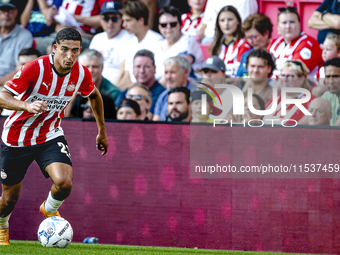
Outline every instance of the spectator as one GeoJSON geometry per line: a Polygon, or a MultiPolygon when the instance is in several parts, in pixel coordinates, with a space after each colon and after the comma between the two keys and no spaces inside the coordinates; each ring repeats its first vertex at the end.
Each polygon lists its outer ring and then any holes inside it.
{"type": "Polygon", "coordinates": [[[168,115],[165,121],[170,121],[168,120],[175,121],[188,122],[191,120],[190,113],[190,91],[187,89],[183,87],[172,88],[168,93],[168,107],[167,105],[168,115]]]}
{"type": "Polygon", "coordinates": [[[249,53],[256,49],[266,49],[270,43],[270,39],[272,34],[273,25],[270,20],[267,16],[261,13],[256,13],[245,20],[243,24],[243,29],[245,36],[245,38],[253,48],[244,53],[242,56],[239,68],[236,75],[238,77],[248,77],[248,72],[246,66],[246,61],[249,53]]]}
{"type": "Polygon", "coordinates": [[[156,42],[161,40],[162,36],[155,32],[150,30],[148,26],[148,19],[149,15],[147,6],[139,0],[129,0],[124,8],[120,10],[121,14],[122,12],[123,26],[130,34],[134,34],[133,38],[130,39],[121,50],[120,61],[121,62],[120,71],[119,75],[116,81],[116,85],[123,91],[133,83],[137,81],[133,75],[133,60],[135,55],[138,50],[142,49],[146,49],[154,52],[154,46],[156,42]]]}
{"type": "MultiPolygon", "coordinates": [[[[258,95],[265,104],[271,99],[273,95],[272,88],[268,83],[268,79],[272,73],[275,68],[275,65],[272,58],[270,54],[263,49],[258,49],[251,52],[248,56],[246,63],[247,69],[249,73],[249,78],[243,86],[244,81],[237,86],[241,88],[245,96],[248,96],[248,90],[251,86],[252,90],[252,94],[258,95]]],[[[230,110],[227,116],[226,120],[233,120],[234,122],[238,122],[242,121],[245,117],[241,115],[233,115],[233,110],[230,110]]]]}
{"type": "Polygon", "coordinates": [[[200,30],[203,24],[202,21],[203,16],[204,18],[204,11],[206,6],[207,0],[188,0],[188,3],[191,8],[191,12],[182,14],[181,19],[181,21],[182,33],[186,35],[190,35],[195,37],[196,41],[201,42],[202,38],[203,39],[204,35],[200,33],[200,30]]]}
{"type": "Polygon", "coordinates": [[[224,83],[226,76],[225,72],[226,70],[226,66],[224,62],[219,58],[216,56],[212,56],[207,59],[204,62],[201,70],[203,78],[202,81],[205,82],[210,81],[208,80],[215,81],[216,83],[220,82],[224,83]]]}
{"type": "Polygon", "coordinates": [[[222,110],[214,106],[213,102],[213,98],[210,95],[203,91],[194,91],[191,97],[191,112],[192,118],[191,122],[208,123],[213,123],[213,120],[209,118],[210,113],[211,114],[217,116],[221,114],[222,110]],[[203,108],[202,101],[202,96],[205,95],[206,97],[207,104],[205,104],[206,109],[205,109],[202,114],[202,106],[203,108]]]}
{"type": "Polygon", "coordinates": [[[129,35],[127,31],[122,28],[122,16],[119,12],[121,5],[117,2],[113,1],[109,1],[104,3],[101,8],[101,15],[100,24],[104,31],[94,36],[89,47],[90,49],[94,49],[98,51],[103,55],[104,59],[104,66],[102,75],[107,79],[113,84],[116,80],[119,74],[119,68],[120,64],[118,56],[121,48],[128,40],[132,38],[132,35],[129,35]]]}
{"type": "MultiPolygon", "coordinates": [[[[25,65],[27,63],[41,56],[40,53],[40,52],[33,48],[30,48],[26,49],[22,49],[19,53],[18,62],[16,66],[16,70],[9,74],[4,77],[2,77],[8,81],[15,75],[15,73],[19,71],[21,67],[25,65]]],[[[13,111],[11,110],[3,109],[1,112],[1,116],[9,116],[13,111]]]]}
{"type": "Polygon", "coordinates": [[[325,68],[325,82],[327,90],[324,93],[321,97],[327,100],[331,103],[332,109],[332,118],[330,122],[331,127],[332,126],[334,125],[339,126],[340,124],[339,114],[340,104],[339,100],[340,92],[340,58],[334,58],[325,62],[324,66],[325,68]]]}
{"type": "Polygon", "coordinates": [[[192,70],[201,69],[203,61],[204,61],[201,49],[198,43],[195,38],[191,36],[183,35],[181,31],[181,13],[177,8],[170,6],[162,9],[159,14],[159,29],[161,33],[165,39],[159,42],[155,46],[156,75],[156,79],[160,79],[159,82],[164,85],[165,84],[164,71],[164,61],[171,57],[180,55],[187,58],[192,66],[192,70]],[[163,76],[161,80],[160,78],[163,76]]]}
{"type": "MultiPolygon", "coordinates": [[[[113,101],[119,96],[120,91],[117,87],[110,83],[107,79],[102,76],[103,64],[103,57],[98,51],[90,49],[86,49],[80,54],[78,59],[79,63],[88,68],[92,75],[92,78],[95,83],[96,87],[102,95],[110,96],[113,101]]],[[[82,103],[81,97],[73,99],[69,104],[65,111],[65,117],[78,116],[79,118],[78,112],[80,112],[79,108],[82,103]]]]}
{"type": "Polygon", "coordinates": [[[124,99],[121,104],[117,111],[117,119],[120,120],[140,120],[140,116],[141,112],[138,103],[132,100],[128,99],[124,99]]]}
{"type": "Polygon", "coordinates": [[[148,87],[139,83],[135,83],[131,88],[129,88],[126,94],[126,98],[129,99],[136,101],[139,105],[141,113],[140,116],[140,120],[149,120],[147,116],[148,113],[151,106],[152,100],[152,96],[150,91],[148,87]]]}
{"type": "Polygon", "coordinates": [[[301,32],[301,23],[300,18],[296,10],[296,7],[285,7],[283,8],[279,8],[278,21],[278,29],[281,36],[277,39],[272,42],[268,47],[269,53],[275,57],[276,61],[276,70],[274,70],[273,74],[278,77],[282,66],[287,60],[301,60],[307,67],[308,76],[313,78],[317,71],[319,67],[318,65],[322,62],[321,53],[321,49],[317,41],[313,38],[307,35],[303,32],[301,32]]]}
{"type": "MultiPolygon", "coordinates": [[[[303,88],[309,90],[310,88],[309,83],[307,79],[307,68],[305,64],[300,60],[294,61],[288,60],[281,66],[280,73],[280,85],[278,86],[285,87],[296,87],[303,88]]],[[[273,114],[264,116],[264,120],[270,121],[274,119],[278,120],[291,119],[284,124],[291,124],[295,125],[297,121],[299,124],[304,124],[304,122],[299,122],[304,116],[304,113],[293,104],[288,104],[286,110],[286,116],[281,115],[281,94],[278,94],[277,101],[277,107],[273,114]]],[[[287,93],[286,96],[287,99],[297,99],[304,98],[305,94],[297,92],[298,93],[287,93]]],[[[310,103],[315,97],[311,94],[311,99],[307,102],[302,104],[307,110],[310,103]]],[[[266,109],[270,109],[272,106],[272,99],[266,105],[266,109]]]]}
{"type": "MultiPolygon", "coordinates": [[[[33,60],[41,56],[40,53],[40,52],[33,48],[26,48],[28,49],[23,49],[19,52],[18,61],[17,66],[16,64],[16,69],[12,72],[4,76],[1,80],[2,80],[6,81],[4,83],[12,78],[15,74],[17,72],[21,69],[20,68],[28,62],[33,60]]],[[[3,86],[3,85],[4,84],[0,85],[3,86]]]]}
{"type": "Polygon", "coordinates": [[[241,60],[242,55],[252,47],[245,41],[243,31],[242,33],[241,24],[242,24],[240,16],[236,9],[232,6],[224,6],[220,11],[217,17],[216,22],[215,37],[209,48],[209,54],[218,56],[225,62],[227,69],[225,74],[231,77],[235,77],[241,60]]]}
{"type": "MultiPolygon", "coordinates": [[[[116,119],[116,111],[115,107],[114,102],[111,97],[106,95],[102,95],[104,111],[104,118],[107,119],[116,119]]],[[[90,101],[86,98],[82,98],[80,107],[83,111],[82,114],[82,118],[87,119],[94,119],[95,117],[90,105],[90,101]]]]}
{"type": "Polygon", "coordinates": [[[167,106],[168,100],[168,94],[171,89],[178,87],[185,87],[190,90],[190,83],[188,80],[189,73],[191,68],[189,61],[186,58],[179,56],[176,57],[172,57],[168,59],[164,62],[165,72],[164,76],[166,81],[167,90],[163,91],[159,96],[156,103],[155,108],[153,119],[155,121],[165,121],[166,117],[168,114],[168,110],[167,106]]]}
{"type": "Polygon", "coordinates": [[[55,34],[52,36],[48,36],[55,32],[55,22],[54,17],[57,13],[58,9],[62,4],[62,0],[55,0],[51,1],[41,0],[28,0],[24,10],[20,17],[20,22],[26,29],[30,31],[35,39],[36,46],[40,53],[44,55],[46,54],[46,48],[51,42],[55,36],[55,34]],[[47,2],[50,4],[48,6],[47,2]]]}
{"type": "MultiPolygon", "coordinates": [[[[334,33],[330,33],[328,34],[327,34],[326,38],[322,46],[322,58],[324,62],[325,62],[333,58],[337,58],[340,57],[340,35],[332,34],[334,33]]],[[[324,81],[325,75],[325,71],[324,66],[322,66],[314,77],[314,84],[318,87],[314,87],[312,91],[313,95],[317,97],[321,96],[327,89],[327,88],[324,81]]]]}
{"type": "Polygon", "coordinates": [[[258,12],[258,5],[256,0],[242,0],[238,1],[226,0],[208,0],[206,6],[205,13],[202,22],[203,24],[200,33],[204,34],[205,38],[203,39],[202,43],[206,43],[213,40],[214,34],[216,29],[216,25],[217,15],[221,9],[228,5],[230,5],[234,7],[240,15],[239,16],[241,17],[240,24],[248,17],[258,12]]]}
{"type": "Polygon", "coordinates": [[[335,0],[324,0],[317,9],[311,16],[308,22],[308,26],[315,29],[319,30],[317,39],[320,44],[324,44],[323,43],[327,34],[330,32],[340,35],[340,5],[339,1],[335,0]]]}
{"type": "Polygon", "coordinates": [[[18,62],[19,53],[22,49],[31,47],[33,42],[32,34],[28,31],[19,25],[17,25],[15,20],[18,13],[17,7],[10,1],[1,1],[0,4],[0,62],[0,86],[3,86],[6,81],[7,83],[8,77],[5,76],[11,73],[16,70],[16,66],[18,62]]]}
{"type": "Polygon", "coordinates": [[[308,125],[325,125],[329,126],[330,125],[330,121],[332,118],[332,108],[330,102],[323,98],[314,98],[309,105],[308,111],[313,115],[307,116],[308,120],[308,125]]]}
{"type": "MultiPolygon", "coordinates": [[[[147,116],[151,121],[153,116],[156,102],[160,94],[165,90],[163,86],[155,79],[155,75],[156,69],[155,64],[154,55],[151,51],[142,49],[138,51],[134,56],[133,73],[138,83],[140,83],[148,87],[152,95],[152,103],[147,116]]],[[[120,105],[120,102],[126,97],[126,93],[128,89],[124,90],[126,91],[121,92],[119,96],[116,100],[116,105],[120,105]]]]}

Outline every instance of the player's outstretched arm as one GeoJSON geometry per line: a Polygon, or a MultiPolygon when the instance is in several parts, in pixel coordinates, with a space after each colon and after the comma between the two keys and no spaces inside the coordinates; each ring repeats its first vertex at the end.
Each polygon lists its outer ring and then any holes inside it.
{"type": "Polygon", "coordinates": [[[14,94],[5,88],[3,88],[0,92],[0,107],[3,108],[10,110],[23,111],[27,111],[31,113],[38,114],[44,112],[47,108],[47,102],[41,101],[36,101],[32,103],[30,103],[18,100],[14,98],[14,94]]]}
{"type": "Polygon", "coordinates": [[[98,133],[96,141],[97,145],[97,150],[103,151],[102,155],[105,155],[107,151],[108,147],[108,141],[106,132],[104,119],[103,104],[102,98],[97,88],[96,87],[94,91],[89,97],[89,99],[91,106],[93,112],[97,123],[98,129],[98,133]]]}

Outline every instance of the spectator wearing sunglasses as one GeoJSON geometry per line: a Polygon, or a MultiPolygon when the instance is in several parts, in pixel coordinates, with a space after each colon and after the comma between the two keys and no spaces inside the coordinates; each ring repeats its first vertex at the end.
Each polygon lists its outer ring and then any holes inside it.
{"type": "MultiPolygon", "coordinates": [[[[309,90],[310,86],[307,77],[307,68],[305,64],[300,60],[288,60],[281,66],[279,80],[279,87],[303,88],[309,90]]],[[[281,115],[281,94],[278,94],[277,101],[277,107],[273,114],[265,115],[264,120],[267,120],[267,123],[274,119],[281,121],[285,119],[290,119],[285,123],[288,124],[294,125],[296,124],[293,120],[297,121],[299,125],[300,124],[307,124],[307,118],[301,110],[293,104],[287,104],[286,111],[286,115],[281,115]]],[[[307,96],[303,93],[287,93],[286,96],[287,99],[301,99],[307,96]]],[[[308,110],[310,102],[315,98],[312,94],[310,100],[302,104],[308,110]]],[[[266,105],[266,109],[271,109],[272,105],[272,99],[266,105]]]]}
{"type": "Polygon", "coordinates": [[[122,16],[119,12],[121,6],[119,2],[114,1],[110,1],[104,3],[101,8],[101,17],[100,22],[102,29],[105,31],[94,36],[89,47],[91,49],[97,50],[103,55],[104,59],[103,70],[102,75],[107,79],[113,84],[116,80],[119,74],[120,61],[117,57],[120,53],[121,48],[132,36],[124,29],[122,29],[122,16]]]}
{"type": "Polygon", "coordinates": [[[119,61],[121,62],[120,71],[119,75],[115,83],[119,87],[122,92],[137,81],[136,80],[133,74],[133,62],[136,52],[142,49],[147,49],[154,53],[155,48],[155,44],[164,38],[161,35],[149,29],[148,24],[149,12],[147,7],[144,3],[139,0],[128,0],[124,8],[119,11],[122,15],[123,22],[123,26],[129,33],[134,35],[124,46],[120,48],[121,53],[119,57],[119,61]]]}
{"type": "Polygon", "coordinates": [[[165,85],[164,68],[164,61],[170,57],[179,56],[179,55],[187,58],[192,66],[192,70],[201,69],[203,61],[204,61],[202,53],[198,43],[193,36],[186,35],[182,34],[181,29],[181,14],[179,10],[175,7],[169,6],[162,9],[159,14],[159,29],[164,38],[165,39],[159,42],[155,45],[156,79],[162,84],[165,85]]]}
{"type": "Polygon", "coordinates": [[[326,35],[331,32],[335,34],[340,35],[340,2],[337,0],[324,0],[320,5],[313,13],[308,21],[308,26],[315,29],[319,30],[317,39],[321,46],[324,42],[326,35]]]}
{"type": "Polygon", "coordinates": [[[148,87],[139,83],[135,83],[131,88],[129,88],[126,94],[126,99],[130,99],[136,101],[139,105],[141,113],[140,116],[140,120],[150,120],[147,116],[148,113],[151,106],[152,100],[152,96],[150,91],[148,87]]]}
{"type": "Polygon", "coordinates": [[[244,36],[241,26],[242,24],[241,18],[236,8],[232,6],[226,6],[222,8],[217,16],[216,23],[215,37],[209,48],[209,54],[217,56],[225,62],[226,66],[226,74],[230,77],[235,77],[239,67],[242,55],[251,48],[248,42],[243,38],[244,36]]]}
{"type": "Polygon", "coordinates": [[[243,54],[241,59],[239,68],[237,72],[236,77],[248,77],[248,73],[246,65],[246,61],[248,56],[253,50],[258,49],[266,49],[270,43],[270,39],[272,34],[273,26],[269,18],[265,15],[261,13],[257,13],[251,16],[250,16],[244,21],[242,29],[245,35],[245,38],[247,41],[253,48],[249,50],[243,54]]]}
{"type": "Polygon", "coordinates": [[[313,38],[301,31],[301,23],[299,15],[296,10],[296,7],[285,7],[279,8],[278,21],[277,25],[279,32],[281,35],[278,39],[274,40],[268,47],[269,52],[276,60],[276,68],[272,74],[277,77],[280,75],[280,69],[287,60],[300,60],[307,66],[308,77],[313,78],[317,72],[322,61],[321,55],[322,51],[318,42],[313,38]]]}
{"type": "Polygon", "coordinates": [[[171,57],[180,55],[186,57],[189,61],[192,66],[191,75],[192,77],[196,77],[193,71],[201,68],[203,61],[203,55],[198,43],[193,36],[186,35],[182,34],[181,27],[181,14],[179,10],[172,6],[162,8],[159,14],[159,30],[165,39],[157,43],[156,48],[155,54],[156,66],[156,79],[158,79],[161,84],[165,85],[165,78],[161,76],[163,76],[164,72],[164,68],[163,64],[166,59],[171,57]]]}
{"type": "Polygon", "coordinates": [[[140,108],[138,103],[130,99],[124,99],[121,104],[117,111],[117,119],[120,120],[140,120],[140,115],[141,113],[140,108]]]}

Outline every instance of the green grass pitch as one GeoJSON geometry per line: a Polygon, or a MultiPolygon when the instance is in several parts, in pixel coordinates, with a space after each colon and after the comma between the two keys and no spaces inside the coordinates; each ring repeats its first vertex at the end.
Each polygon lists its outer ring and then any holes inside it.
{"type": "Polygon", "coordinates": [[[11,246],[0,246],[0,254],[17,255],[30,254],[43,255],[47,254],[56,255],[113,255],[117,254],[128,255],[142,254],[149,255],[180,255],[193,254],[216,255],[220,254],[253,255],[266,254],[281,255],[285,254],[289,255],[293,255],[293,253],[284,253],[262,252],[237,251],[215,250],[198,249],[180,248],[157,247],[145,246],[110,245],[96,244],[71,243],[66,249],[46,248],[42,247],[39,242],[29,241],[11,241],[11,246]]]}

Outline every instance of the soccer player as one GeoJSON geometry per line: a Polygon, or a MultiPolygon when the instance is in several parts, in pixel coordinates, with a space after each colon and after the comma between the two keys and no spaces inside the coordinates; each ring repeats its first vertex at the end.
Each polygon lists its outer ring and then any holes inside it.
{"type": "Polygon", "coordinates": [[[3,128],[0,160],[1,166],[0,181],[2,185],[2,195],[0,199],[0,245],[9,245],[9,230],[8,221],[20,194],[22,181],[30,164],[35,160],[46,178],[51,177],[53,183],[47,198],[40,207],[40,211],[45,217],[60,216],[58,209],[71,192],[73,172],[71,158],[60,122],[64,115],[63,111],[75,93],[80,92],[84,97],[88,97],[97,122],[98,134],[96,139],[97,149],[103,151],[102,156],[107,152],[108,142],[104,122],[102,99],[92,80],[91,73],[76,61],[81,49],[81,34],[73,28],[66,28],[57,33],[54,47],[55,53],[48,56],[43,56],[24,65],[0,92],[0,107],[14,111],[6,121],[3,128]],[[19,95],[19,100],[13,97],[19,95]]]}

